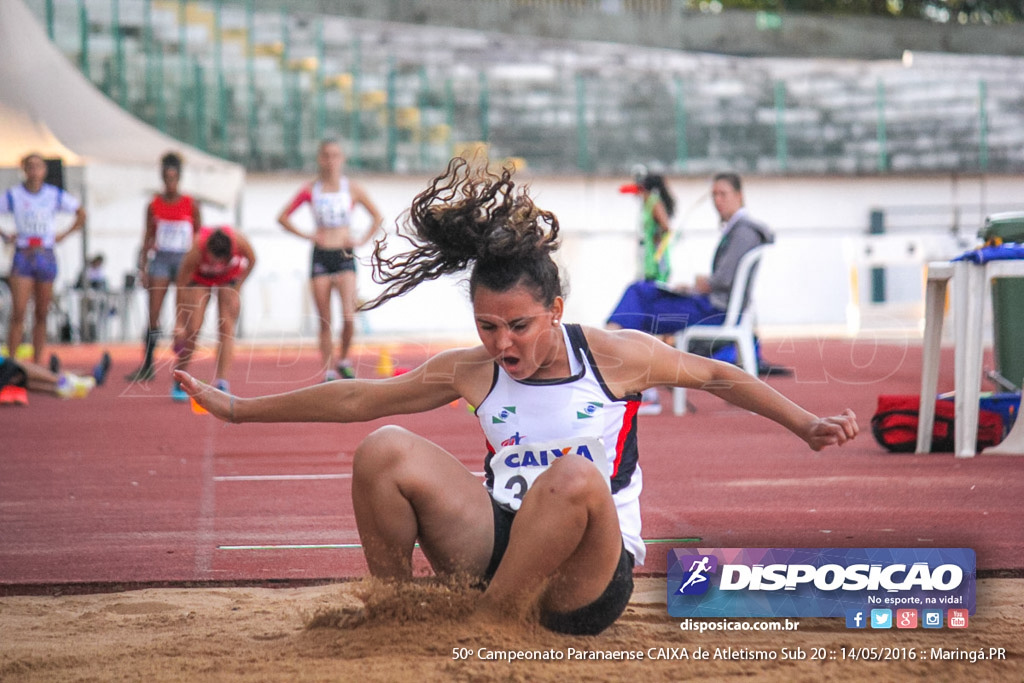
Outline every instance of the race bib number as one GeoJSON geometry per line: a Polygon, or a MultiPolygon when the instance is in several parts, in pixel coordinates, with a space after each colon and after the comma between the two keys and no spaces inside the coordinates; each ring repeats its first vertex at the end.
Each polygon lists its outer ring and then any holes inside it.
{"type": "Polygon", "coordinates": [[[157,221],[156,240],[156,248],[161,251],[186,252],[191,248],[193,239],[193,226],[191,222],[186,220],[169,220],[161,219],[157,221]]]}
{"type": "Polygon", "coordinates": [[[343,202],[324,197],[317,200],[314,205],[314,210],[318,225],[329,228],[343,227],[349,224],[350,220],[350,215],[348,207],[343,202]]]}
{"type": "Polygon", "coordinates": [[[611,463],[601,441],[594,437],[576,437],[540,443],[506,446],[493,455],[490,462],[494,476],[492,496],[496,502],[514,511],[518,511],[526,494],[537,478],[549,468],[560,457],[582,457],[598,468],[610,490],[611,463]]]}
{"type": "Polygon", "coordinates": [[[42,238],[47,236],[52,230],[54,223],[53,215],[51,213],[42,211],[30,211],[23,214],[18,224],[19,234],[24,237],[37,238],[42,238]]]}

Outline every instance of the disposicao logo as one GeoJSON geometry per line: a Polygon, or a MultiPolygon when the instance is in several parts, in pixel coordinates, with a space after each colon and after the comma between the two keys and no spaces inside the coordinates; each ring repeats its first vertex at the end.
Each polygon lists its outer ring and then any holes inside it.
{"type": "Polygon", "coordinates": [[[850,628],[893,628],[892,614],[899,608],[918,611],[928,608],[955,608],[972,615],[975,607],[975,555],[972,549],[874,548],[804,549],[782,548],[691,548],[669,550],[667,590],[669,615],[680,617],[845,617],[850,628]],[[875,614],[890,613],[888,622],[875,622],[875,614]],[[863,622],[855,620],[858,612],[863,622]]]}
{"type": "Polygon", "coordinates": [[[711,584],[709,575],[713,574],[717,569],[718,561],[717,557],[713,555],[690,555],[679,558],[682,565],[690,567],[684,575],[683,580],[677,591],[681,595],[701,595],[706,593],[711,584]]]}

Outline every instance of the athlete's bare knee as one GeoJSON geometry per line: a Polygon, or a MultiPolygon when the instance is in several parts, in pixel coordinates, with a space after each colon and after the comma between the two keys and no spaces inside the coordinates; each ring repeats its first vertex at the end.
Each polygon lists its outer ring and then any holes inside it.
{"type": "Polygon", "coordinates": [[[399,464],[403,456],[409,451],[408,442],[413,435],[406,429],[393,425],[388,425],[375,430],[360,443],[355,452],[353,463],[353,480],[359,479],[366,476],[374,477],[384,470],[391,468],[399,464]]]}
{"type": "Polygon", "coordinates": [[[554,462],[550,468],[539,478],[531,490],[543,494],[553,495],[566,502],[573,503],[584,503],[593,496],[606,493],[608,489],[601,474],[593,464],[578,456],[563,456],[554,462]]]}

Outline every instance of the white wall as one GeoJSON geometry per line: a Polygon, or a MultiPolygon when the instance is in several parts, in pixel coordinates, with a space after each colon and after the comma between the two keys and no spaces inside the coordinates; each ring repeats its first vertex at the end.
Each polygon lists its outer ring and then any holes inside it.
{"type": "MultiPolygon", "coordinates": [[[[851,299],[868,300],[869,271],[860,272],[858,297],[851,296],[851,264],[862,250],[872,208],[886,209],[891,251],[900,252],[906,244],[918,247],[904,265],[888,270],[887,292],[896,303],[919,303],[923,292],[920,263],[957,254],[965,244],[975,245],[975,235],[988,212],[1024,208],[1024,177],[896,177],[834,178],[750,176],[744,180],[747,208],[777,231],[777,246],[763,264],[758,283],[759,319],[762,328],[833,325],[844,330],[849,320],[851,299]]],[[[637,199],[617,191],[626,178],[538,177],[522,171],[519,179],[530,184],[537,204],[556,213],[562,225],[563,245],[558,257],[570,284],[567,319],[600,325],[635,274],[637,199]]],[[[315,327],[308,287],[310,245],[278,228],[275,217],[308,177],[293,175],[250,175],[247,180],[242,206],[242,227],[253,243],[260,261],[244,291],[243,332],[250,337],[285,339],[313,335],[315,327]]],[[[361,333],[402,336],[473,336],[465,289],[457,277],[430,284],[361,317],[361,333]]],[[[707,271],[717,239],[717,222],[704,179],[668,178],[678,204],[674,225],[682,234],[672,249],[674,279],[683,282],[707,271]]],[[[147,196],[111,197],[90,206],[90,253],[105,253],[112,283],[120,283],[136,258],[147,196]]],[[[427,176],[357,176],[385,215],[390,230],[413,196],[427,186],[427,176]]],[[[81,269],[81,244],[75,237],[60,246],[61,282],[70,283],[81,269]]],[[[380,290],[370,277],[369,250],[363,250],[358,275],[361,296],[369,299],[380,290]]],[[[914,327],[918,308],[893,306],[883,313],[901,318],[893,322],[914,327]]],[[[228,212],[204,205],[204,223],[236,222],[228,212]]],[[[308,208],[295,214],[299,226],[312,229],[308,208]]],[[[140,336],[144,308],[140,295],[136,318],[140,336]]],[[[10,264],[9,249],[0,266],[6,271],[10,264]]]]}

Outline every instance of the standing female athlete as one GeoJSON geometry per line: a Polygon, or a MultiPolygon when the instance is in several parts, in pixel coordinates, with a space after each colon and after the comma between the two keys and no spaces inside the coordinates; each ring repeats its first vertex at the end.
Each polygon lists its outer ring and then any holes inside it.
{"type": "Polygon", "coordinates": [[[632,567],[644,560],[638,501],[643,481],[638,463],[636,414],[640,391],[653,385],[701,388],[782,424],[815,450],[856,437],[858,429],[853,412],[820,419],[734,366],[679,351],[642,332],[605,330],[564,323],[559,271],[550,254],[559,246],[557,217],[536,207],[524,191],[516,191],[508,169],[497,177],[457,159],[413,203],[405,223],[412,249],[405,254],[380,260],[376,275],[388,288],[368,306],[376,306],[431,279],[469,269],[470,296],[481,346],[440,352],[415,370],[395,378],[322,384],[279,395],[243,399],[199,385],[185,373],[176,373],[184,389],[213,414],[229,422],[352,422],[436,409],[462,397],[475,407],[487,444],[485,485],[457,459],[432,442],[394,425],[376,430],[359,445],[354,455],[352,495],[358,529],[371,574],[387,578],[410,578],[413,547],[417,541],[436,572],[463,572],[488,582],[479,608],[482,619],[505,619],[511,610],[539,608],[541,622],[553,631],[596,634],[615,621],[627,605],[632,589],[632,567]]]}
{"type": "Polygon", "coordinates": [[[318,179],[313,183],[303,188],[278,216],[278,221],[285,230],[313,242],[311,274],[311,288],[319,319],[319,347],[327,381],[355,376],[348,357],[353,337],[357,298],[354,249],[370,242],[383,223],[380,213],[361,186],[342,174],[345,158],[340,146],[335,140],[325,140],[318,145],[318,179]],[[338,290],[342,306],[342,327],[340,337],[340,356],[335,366],[332,336],[331,291],[338,290]],[[358,242],[354,240],[351,230],[352,211],[357,204],[363,206],[371,216],[372,226],[358,242]],[[309,202],[316,225],[315,233],[307,234],[293,226],[291,216],[302,204],[309,202]]]}
{"type": "MultiPolygon", "coordinates": [[[[176,315],[182,326],[176,332],[174,347],[177,355],[175,371],[185,370],[189,365],[211,296],[216,291],[218,306],[218,348],[216,358],[215,387],[226,392],[229,386],[227,374],[233,359],[236,324],[240,313],[240,288],[255,265],[256,259],[252,246],[245,237],[226,226],[214,228],[203,228],[195,244],[182,260],[176,284],[176,315]]],[[[187,401],[188,397],[176,379],[170,392],[174,401],[187,401]]]]}
{"type": "Polygon", "coordinates": [[[13,214],[16,231],[14,236],[0,232],[3,242],[15,241],[15,251],[9,281],[13,301],[7,343],[10,356],[14,357],[22,340],[25,317],[29,300],[34,297],[34,318],[32,330],[33,356],[36,365],[41,363],[46,342],[46,320],[52,299],[53,285],[57,272],[57,263],[53,247],[69,235],[84,226],[86,215],[78,199],[58,187],[45,183],[47,172],[46,163],[40,154],[32,153],[23,158],[21,164],[25,179],[23,184],[12,187],[0,198],[0,214],[13,214]],[[57,233],[56,218],[58,213],[71,213],[75,216],[71,225],[62,233],[57,233]]]}
{"type": "MultiPolygon", "coordinates": [[[[176,280],[182,259],[192,246],[201,225],[200,205],[190,196],[180,194],[178,189],[182,170],[182,157],[172,152],[161,157],[161,174],[164,185],[164,192],[156,195],[147,208],[143,241],[138,264],[142,284],[149,292],[149,317],[145,340],[144,359],[142,365],[125,378],[129,381],[148,381],[154,377],[153,354],[160,335],[159,325],[162,306],[170,283],[176,280]]],[[[176,321],[175,330],[180,327],[182,321],[176,321]]]]}

